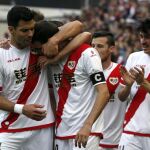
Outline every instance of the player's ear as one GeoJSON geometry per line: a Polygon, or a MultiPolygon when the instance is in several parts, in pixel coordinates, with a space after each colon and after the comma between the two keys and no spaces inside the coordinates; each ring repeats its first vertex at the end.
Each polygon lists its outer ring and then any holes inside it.
{"type": "Polygon", "coordinates": [[[15,29],[13,26],[12,26],[8,26],[9,33],[10,32],[13,36],[15,29]]]}
{"type": "Polygon", "coordinates": [[[113,53],[115,51],[116,47],[114,46],[110,46],[110,48],[109,48],[111,53],[113,53]]]}

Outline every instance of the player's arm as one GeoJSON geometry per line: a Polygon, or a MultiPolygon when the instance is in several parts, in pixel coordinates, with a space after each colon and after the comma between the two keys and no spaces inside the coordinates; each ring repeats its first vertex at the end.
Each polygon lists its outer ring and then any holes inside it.
{"type": "Polygon", "coordinates": [[[127,70],[124,66],[121,66],[120,68],[120,72],[124,83],[122,84],[124,84],[120,89],[119,93],[118,94],[119,99],[122,101],[128,100],[127,99],[130,93],[132,85],[133,85],[134,81],[134,79],[132,77],[130,72],[128,71],[127,70]]]}
{"type": "Polygon", "coordinates": [[[134,77],[134,79],[137,83],[139,85],[149,92],[150,92],[150,84],[148,80],[144,78],[144,76],[145,72],[143,67],[135,67],[131,68],[131,72],[130,70],[132,77],[133,79],[134,77]]]}
{"type": "Polygon", "coordinates": [[[59,59],[63,58],[65,56],[77,48],[82,44],[84,43],[88,43],[90,41],[91,37],[91,33],[87,32],[83,32],[79,34],[74,37],[67,45],[67,46],[64,47],[58,54],[59,59]]]}
{"type": "Polygon", "coordinates": [[[140,85],[144,88],[150,93],[150,82],[146,79],[144,79],[142,83],[140,85]]]}
{"type": "Polygon", "coordinates": [[[60,42],[65,40],[69,38],[71,38],[75,36],[81,32],[83,28],[83,24],[79,21],[72,21],[74,22],[70,22],[66,24],[61,27],[59,32],[54,35],[53,37],[49,38],[48,42],[47,43],[43,45],[43,51],[45,55],[49,56],[53,56],[57,54],[58,52],[58,43],[60,43],[60,42]]]}
{"type": "Polygon", "coordinates": [[[10,101],[1,95],[0,96],[0,109],[5,111],[18,113],[19,114],[23,114],[32,119],[35,120],[39,121],[45,118],[46,116],[46,110],[41,109],[44,107],[44,106],[36,104],[32,104],[26,105],[16,104],[10,101]]]}
{"type": "Polygon", "coordinates": [[[10,112],[14,112],[14,106],[16,104],[8,100],[4,97],[0,95],[0,109],[10,112]]]}
{"type": "Polygon", "coordinates": [[[77,48],[82,44],[84,43],[88,43],[90,41],[91,37],[91,33],[87,32],[83,32],[77,35],[63,48],[55,57],[50,59],[49,57],[49,59],[44,56],[43,56],[39,58],[39,63],[41,67],[42,67],[48,64],[53,64],[57,63],[60,59],[64,57],[71,52],[77,48]]]}
{"type": "Polygon", "coordinates": [[[96,99],[93,107],[91,112],[90,113],[88,117],[84,123],[83,127],[81,128],[76,137],[76,146],[81,147],[81,146],[85,147],[87,143],[88,138],[90,134],[92,126],[101,113],[108,101],[109,97],[109,93],[106,83],[102,83],[104,84],[99,84],[95,86],[97,93],[96,99]]]}
{"type": "Polygon", "coordinates": [[[120,101],[124,102],[122,101],[126,101],[130,93],[131,89],[132,86],[124,85],[126,86],[123,86],[121,87],[119,92],[118,95],[118,96],[120,100],[120,101]]]}

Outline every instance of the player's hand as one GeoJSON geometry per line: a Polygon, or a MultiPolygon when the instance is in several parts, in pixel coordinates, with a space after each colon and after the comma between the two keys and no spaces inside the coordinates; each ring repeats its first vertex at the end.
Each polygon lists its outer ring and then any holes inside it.
{"type": "Polygon", "coordinates": [[[43,120],[46,116],[47,114],[46,110],[43,109],[44,106],[42,105],[34,104],[30,104],[28,105],[24,105],[23,110],[23,114],[30,118],[34,120],[39,121],[43,120]]]}
{"type": "Polygon", "coordinates": [[[46,56],[40,56],[38,60],[38,64],[40,67],[41,68],[45,67],[47,64],[55,64],[60,60],[61,56],[59,55],[57,55],[51,58],[47,58],[46,56]]]}
{"type": "Polygon", "coordinates": [[[77,134],[75,140],[75,146],[81,148],[83,146],[85,148],[87,144],[88,138],[90,135],[91,131],[91,127],[87,125],[86,125],[82,127],[77,134]]]}
{"type": "Polygon", "coordinates": [[[2,39],[1,41],[0,39],[0,48],[9,49],[10,47],[10,40],[6,39],[2,39]]]}
{"type": "Polygon", "coordinates": [[[59,52],[57,55],[51,58],[50,57],[47,64],[55,64],[62,58],[60,54],[59,56],[59,52]]]}
{"type": "Polygon", "coordinates": [[[132,77],[130,72],[128,72],[124,66],[120,66],[120,72],[124,82],[126,86],[132,86],[132,85],[134,82],[135,81],[133,77],[132,77]]]}
{"type": "Polygon", "coordinates": [[[38,59],[38,64],[40,67],[41,68],[45,67],[48,63],[49,65],[49,59],[45,56],[40,56],[38,59]]]}
{"type": "Polygon", "coordinates": [[[137,83],[138,84],[140,85],[141,84],[144,82],[144,68],[142,67],[138,68],[140,67],[133,67],[130,71],[132,77],[137,83]]]}
{"type": "Polygon", "coordinates": [[[47,43],[43,44],[42,47],[43,54],[49,57],[56,56],[58,53],[58,43],[57,39],[53,38],[50,38],[47,43]]]}

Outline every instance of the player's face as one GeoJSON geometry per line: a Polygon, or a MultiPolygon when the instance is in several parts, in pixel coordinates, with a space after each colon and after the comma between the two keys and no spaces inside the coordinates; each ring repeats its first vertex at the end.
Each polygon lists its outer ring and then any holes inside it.
{"type": "Polygon", "coordinates": [[[108,47],[107,38],[105,37],[96,37],[98,38],[93,38],[92,41],[91,46],[92,44],[92,47],[96,49],[99,53],[102,61],[103,62],[110,58],[111,54],[111,50],[109,46],[108,47]]]}
{"type": "Polygon", "coordinates": [[[33,42],[35,43],[31,43],[30,47],[32,52],[34,52],[39,55],[42,55],[42,44],[39,42],[33,42]]]}
{"type": "Polygon", "coordinates": [[[139,37],[140,35],[140,40],[142,48],[143,49],[145,53],[150,54],[150,30],[149,33],[146,33],[140,32],[139,37]]]}
{"type": "Polygon", "coordinates": [[[15,28],[11,26],[9,28],[10,32],[12,36],[12,43],[13,41],[15,45],[16,44],[17,47],[23,49],[21,48],[25,48],[29,46],[32,40],[32,39],[34,32],[35,21],[33,20],[29,21],[25,21],[21,20],[20,22],[19,20],[18,26],[15,28]]]}

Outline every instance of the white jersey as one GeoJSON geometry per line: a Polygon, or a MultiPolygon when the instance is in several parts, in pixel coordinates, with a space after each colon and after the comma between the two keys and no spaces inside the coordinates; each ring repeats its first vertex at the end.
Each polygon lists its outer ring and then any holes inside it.
{"type": "Polygon", "coordinates": [[[115,148],[118,146],[122,131],[123,131],[123,124],[124,116],[126,108],[126,102],[121,102],[118,97],[119,87],[120,87],[119,85],[121,80],[121,76],[119,70],[120,65],[112,62],[110,66],[106,69],[104,71],[105,78],[107,82],[108,88],[111,95],[112,95],[104,109],[101,115],[100,114],[101,120],[101,125],[103,135],[103,139],[100,140],[100,146],[104,148],[115,148]]]}
{"type": "MultiPolygon", "coordinates": [[[[95,101],[96,97],[96,91],[94,86],[98,84],[105,83],[105,80],[102,67],[100,58],[98,52],[93,48],[86,44],[83,44],[75,51],[56,65],[51,67],[53,82],[54,89],[57,102],[57,138],[60,139],[67,139],[74,138],[77,133],[81,127],[82,127],[84,122],[91,111],[95,101]]],[[[101,136],[100,129],[96,129],[98,125],[96,121],[93,126],[92,132],[91,135],[94,135],[101,136]]]]}
{"type": "Polygon", "coordinates": [[[38,56],[31,54],[29,49],[28,48],[20,50],[12,46],[8,50],[0,49],[0,94],[9,100],[15,103],[24,104],[39,104],[44,105],[44,109],[47,110],[47,117],[41,121],[36,121],[29,118],[22,114],[21,115],[14,113],[10,113],[6,111],[0,110],[0,132],[17,132],[30,130],[34,130],[42,128],[46,128],[52,126],[54,123],[54,118],[53,113],[51,109],[51,107],[48,89],[47,70],[40,70],[37,66],[36,64],[38,56]]]}
{"type": "MultiPolygon", "coordinates": [[[[142,136],[150,136],[150,115],[150,94],[145,90],[141,87],[135,82],[132,87],[130,93],[131,101],[125,115],[124,128],[124,133],[137,135],[142,136]]],[[[150,56],[142,51],[138,52],[136,52],[131,54],[128,59],[127,62],[126,67],[128,70],[136,66],[136,67],[140,67],[140,66],[144,67],[145,72],[144,77],[149,79],[148,80],[150,81],[150,56]]]]}

